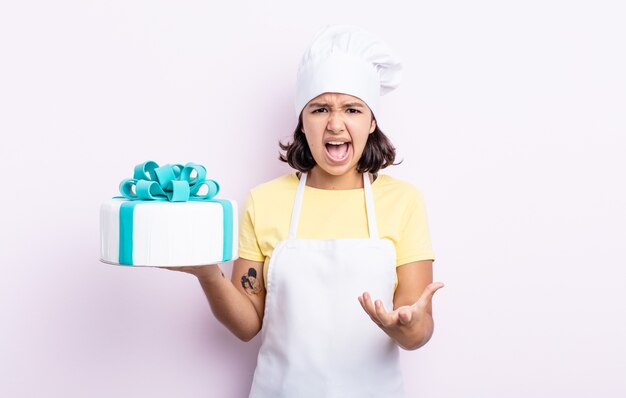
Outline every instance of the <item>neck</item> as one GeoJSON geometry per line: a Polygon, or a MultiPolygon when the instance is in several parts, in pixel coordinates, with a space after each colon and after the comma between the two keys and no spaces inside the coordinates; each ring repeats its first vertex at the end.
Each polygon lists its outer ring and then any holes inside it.
{"type": "MultiPolygon", "coordinates": [[[[363,177],[361,173],[357,172],[355,168],[348,172],[342,175],[333,175],[326,172],[316,165],[308,174],[306,185],[314,188],[330,190],[343,190],[363,188],[363,177]]],[[[372,181],[372,176],[368,175],[371,183],[372,181]]]]}

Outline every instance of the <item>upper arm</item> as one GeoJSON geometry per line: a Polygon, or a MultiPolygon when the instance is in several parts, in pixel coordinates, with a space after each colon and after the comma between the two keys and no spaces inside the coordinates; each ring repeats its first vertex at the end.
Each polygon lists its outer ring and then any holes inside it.
{"type": "Polygon", "coordinates": [[[255,262],[262,262],[265,257],[260,245],[256,228],[255,203],[252,195],[250,192],[245,201],[241,218],[239,223],[238,250],[240,259],[242,256],[255,262]]]}
{"type": "Polygon", "coordinates": [[[264,263],[256,261],[248,260],[240,257],[234,261],[232,274],[231,278],[232,282],[239,291],[250,300],[254,307],[261,323],[263,319],[266,293],[264,282],[263,271],[264,263]]]}
{"type": "MultiPolygon", "coordinates": [[[[433,282],[433,260],[422,260],[409,263],[396,267],[398,279],[398,284],[394,296],[394,309],[406,305],[412,305],[417,301],[427,285],[433,282]]],[[[432,314],[432,306],[429,302],[427,309],[428,314],[432,314]]]]}
{"type": "Polygon", "coordinates": [[[408,202],[402,213],[402,225],[398,225],[397,235],[395,243],[398,264],[406,264],[404,265],[398,265],[401,267],[423,259],[434,259],[435,257],[432,247],[427,215],[425,204],[421,193],[415,189],[406,193],[408,202]]]}
{"type": "Polygon", "coordinates": [[[255,205],[252,193],[249,193],[245,201],[239,227],[239,258],[234,261],[232,276],[231,281],[240,292],[251,301],[256,311],[260,321],[262,321],[264,313],[265,296],[266,294],[263,274],[264,256],[258,242],[255,226],[255,205]],[[248,258],[240,257],[244,256],[248,258]]]}
{"type": "MultiPolygon", "coordinates": [[[[418,300],[427,285],[433,282],[433,262],[435,257],[432,249],[425,204],[421,192],[412,187],[406,194],[409,201],[403,214],[403,224],[400,228],[396,246],[398,266],[396,268],[398,283],[394,297],[394,309],[406,305],[412,305],[418,300]]],[[[429,303],[427,312],[432,313],[432,307],[429,303]]]]}

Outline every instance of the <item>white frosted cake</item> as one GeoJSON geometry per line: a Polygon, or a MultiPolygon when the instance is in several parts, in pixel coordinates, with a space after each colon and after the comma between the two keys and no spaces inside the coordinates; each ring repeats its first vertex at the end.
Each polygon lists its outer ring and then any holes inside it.
{"type": "MultiPolygon", "coordinates": [[[[155,192],[160,189],[148,186],[150,182],[144,177],[142,183],[135,179],[122,181],[120,189],[126,198],[114,198],[106,201],[101,205],[100,214],[101,249],[101,261],[112,264],[135,266],[187,266],[213,264],[230,261],[237,258],[238,210],[236,202],[232,200],[212,198],[220,188],[213,180],[214,193],[209,196],[193,196],[189,199],[174,201],[164,200],[139,200],[135,194],[135,184],[140,191],[140,184],[147,185],[152,194],[143,194],[156,198],[155,192]]],[[[141,165],[150,172],[162,170],[153,162],[147,162],[136,167],[135,175],[141,177],[137,170],[141,165]]],[[[183,167],[176,165],[179,169],[173,168],[177,178],[183,167]]],[[[203,167],[195,164],[192,166],[203,172],[203,167]]],[[[192,182],[197,181],[189,177],[192,182]]]]}

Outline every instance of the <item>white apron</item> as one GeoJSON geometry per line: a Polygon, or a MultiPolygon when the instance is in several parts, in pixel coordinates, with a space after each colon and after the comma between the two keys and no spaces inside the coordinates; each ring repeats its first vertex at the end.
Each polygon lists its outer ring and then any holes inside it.
{"type": "MultiPolygon", "coordinates": [[[[381,299],[387,309],[393,308],[393,298],[396,269],[396,254],[392,241],[379,239],[375,216],[373,196],[368,174],[363,172],[369,238],[318,240],[297,239],[296,234],[307,174],[303,172],[297,189],[288,238],[277,245],[269,262],[266,302],[261,337],[262,341],[250,394],[250,398],[363,397],[389,398],[405,396],[398,358],[398,347],[366,314],[356,298],[368,290],[373,299],[381,299]]],[[[324,222],[324,214],[319,214],[320,222],[324,222]]]]}

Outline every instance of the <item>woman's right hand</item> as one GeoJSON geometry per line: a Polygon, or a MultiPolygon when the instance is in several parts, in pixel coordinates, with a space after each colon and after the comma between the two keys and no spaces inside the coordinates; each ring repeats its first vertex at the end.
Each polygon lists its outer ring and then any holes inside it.
{"type": "Polygon", "coordinates": [[[212,265],[189,266],[163,267],[158,267],[158,268],[187,273],[194,275],[199,279],[203,279],[210,278],[219,277],[223,278],[224,276],[217,264],[210,264],[212,265]]]}

